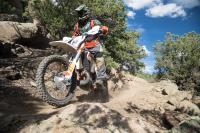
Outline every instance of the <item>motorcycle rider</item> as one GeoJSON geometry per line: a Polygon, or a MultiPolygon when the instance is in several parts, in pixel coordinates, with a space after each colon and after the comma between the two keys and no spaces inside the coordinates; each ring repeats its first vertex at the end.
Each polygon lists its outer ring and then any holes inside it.
{"type": "MultiPolygon", "coordinates": [[[[85,45],[86,50],[85,48],[86,54],[83,56],[88,57],[88,54],[90,54],[94,57],[96,66],[96,73],[94,73],[91,75],[94,82],[92,87],[94,88],[92,89],[96,89],[97,85],[98,82],[107,80],[108,76],[106,73],[106,69],[105,62],[103,56],[102,45],[102,41],[101,37],[97,37],[90,40],[88,40],[85,45]]],[[[74,28],[74,32],[72,37],[78,36],[88,31],[94,27],[95,26],[99,26],[102,28],[100,28],[103,35],[106,35],[108,32],[108,27],[104,26],[102,26],[100,21],[92,17],[90,11],[87,6],[83,4],[76,8],[75,11],[77,12],[78,18],[74,28]]],[[[90,64],[90,63],[87,58],[83,58],[83,62],[84,66],[89,66],[90,64]]],[[[90,67],[86,67],[86,69],[88,68],[90,67]]]]}

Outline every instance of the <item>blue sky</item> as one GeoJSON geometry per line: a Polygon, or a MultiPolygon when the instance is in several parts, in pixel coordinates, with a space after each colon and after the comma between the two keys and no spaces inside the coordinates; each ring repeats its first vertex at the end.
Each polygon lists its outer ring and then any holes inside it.
{"type": "Polygon", "coordinates": [[[155,59],[154,57],[153,48],[155,44],[158,40],[163,41],[165,38],[166,32],[170,32],[175,34],[182,35],[188,32],[193,31],[200,33],[200,0],[124,0],[125,3],[127,8],[127,15],[128,29],[131,30],[135,30],[140,32],[141,34],[140,41],[139,39],[139,44],[143,44],[146,49],[148,53],[149,53],[147,57],[143,59],[144,62],[146,66],[144,71],[148,73],[150,73],[154,72],[155,59]]]}

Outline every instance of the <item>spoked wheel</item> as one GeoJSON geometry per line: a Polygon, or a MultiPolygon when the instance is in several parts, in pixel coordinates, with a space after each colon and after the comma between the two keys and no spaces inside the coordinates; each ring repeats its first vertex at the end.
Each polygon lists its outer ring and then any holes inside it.
{"type": "Polygon", "coordinates": [[[42,98],[45,101],[51,105],[56,106],[63,106],[67,104],[70,101],[74,94],[74,91],[76,87],[76,74],[74,73],[71,80],[70,81],[64,80],[64,75],[61,73],[66,70],[69,64],[67,60],[67,59],[62,56],[55,55],[51,55],[53,56],[46,57],[40,64],[37,71],[36,78],[37,87],[42,98]]]}

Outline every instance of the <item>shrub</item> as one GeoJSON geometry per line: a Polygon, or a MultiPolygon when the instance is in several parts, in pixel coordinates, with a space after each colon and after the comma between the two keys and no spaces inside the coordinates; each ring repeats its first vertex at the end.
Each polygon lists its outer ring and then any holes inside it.
{"type": "Polygon", "coordinates": [[[200,76],[200,34],[193,32],[191,32],[181,36],[168,33],[165,41],[157,43],[155,48],[156,60],[157,60],[156,67],[158,73],[157,77],[160,78],[168,78],[172,80],[174,80],[181,90],[190,90],[194,91],[198,93],[200,92],[200,80],[199,82],[200,76]]]}

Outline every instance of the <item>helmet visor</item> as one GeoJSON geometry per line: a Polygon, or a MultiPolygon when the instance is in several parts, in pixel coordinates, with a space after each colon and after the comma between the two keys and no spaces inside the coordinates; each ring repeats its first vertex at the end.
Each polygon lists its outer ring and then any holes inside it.
{"type": "Polygon", "coordinates": [[[83,17],[85,13],[86,12],[82,10],[77,12],[78,16],[79,17],[83,17]]]}

